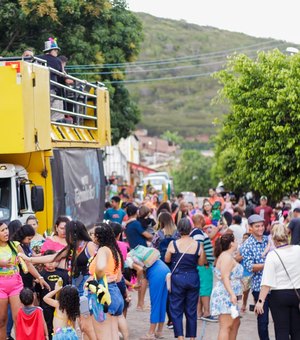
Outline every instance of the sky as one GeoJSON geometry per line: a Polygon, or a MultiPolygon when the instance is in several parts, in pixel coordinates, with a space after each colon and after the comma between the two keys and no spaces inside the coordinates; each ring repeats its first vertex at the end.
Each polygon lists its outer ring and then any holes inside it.
{"type": "Polygon", "coordinates": [[[174,19],[178,20],[183,19],[190,23],[194,23],[203,26],[210,26],[231,31],[244,33],[255,37],[272,38],[286,41],[295,44],[300,44],[300,30],[299,25],[300,19],[299,4],[299,0],[286,0],[282,1],[278,0],[127,0],[130,10],[137,12],[144,12],[159,17],[174,19]]]}

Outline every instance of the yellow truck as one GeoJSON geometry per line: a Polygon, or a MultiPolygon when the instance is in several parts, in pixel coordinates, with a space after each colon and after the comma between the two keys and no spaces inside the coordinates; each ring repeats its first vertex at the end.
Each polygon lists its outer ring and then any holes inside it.
{"type": "Polygon", "coordinates": [[[104,85],[89,83],[49,68],[44,61],[37,58],[0,58],[0,220],[9,221],[18,219],[24,222],[29,215],[35,214],[39,221],[40,231],[50,230],[56,218],[60,215],[66,215],[79,220],[89,226],[102,218],[104,206],[105,184],[102,155],[102,149],[111,143],[110,128],[109,94],[104,85]],[[56,73],[62,79],[67,78],[68,82],[56,82],[50,79],[50,72],[56,73]],[[58,112],[69,119],[57,121],[51,119],[53,112],[58,112]],[[55,87],[60,89],[59,96],[49,89],[55,87]],[[53,106],[56,101],[61,106],[53,106]]]}

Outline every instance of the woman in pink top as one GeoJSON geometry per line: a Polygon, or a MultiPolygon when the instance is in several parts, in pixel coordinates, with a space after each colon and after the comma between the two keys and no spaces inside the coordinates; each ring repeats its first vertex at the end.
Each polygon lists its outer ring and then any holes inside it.
{"type": "MultiPolygon", "coordinates": [[[[52,250],[56,252],[57,252],[63,249],[68,245],[66,239],[66,234],[65,227],[66,223],[70,221],[71,220],[67,217],[63,216],[59,216],[56,221],[54,228],[54,232],[52,236],[47,237],[41,248],[41,255],[42,253],[43,255],[46,250],[52,250]]],[[[60,261],[60,262],[58,267],[64,269],[66,268],[65,264],[65,260],[60,261]]]]}

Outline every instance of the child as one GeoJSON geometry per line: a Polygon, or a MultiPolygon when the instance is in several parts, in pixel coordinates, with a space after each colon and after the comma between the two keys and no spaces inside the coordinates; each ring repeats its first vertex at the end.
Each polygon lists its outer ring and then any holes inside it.
{"type": "Polygon", "coordinates": [[[20,299],[24,307],[20,308],[20,309],[17,315],[16,332],[16,336],[18,340],[23,340],[30,339],[41,340],[48,339],[48,332],[46,323],[44,319],[42,309],[33,305],[34,298],[34,294],[31,289],[27,288],[23,288],[20,294],[20,299]]]}
{"type": "Polygon", "coordinates": [[[145,205],[142,205],[139,209],[138,213],[138,217],[137,219],[145,230],[146,231],[153,235],[154,233],[154,227],[156,224],[156,223],[153,217],[152,217],[150,208],[145,205]]]}
{"type": "MultiPolygon", "coordinates": [[[[241,263],[244,269],[244,271],[242,281],[243,291],[242,304],[241,311],[245,313],[246,309],[248,297],[250,290],[252,273],[246,270],[246,269],[243,263],[243,260],[241,260],[241,263]]],[[[243,235],[243,239],[242,243],[243,243],[248,239],[251,234],[250,233],[246,233],[243,235]]]]}
{"type": "MultiPolygon", "coordinates": [[[[54,290],[56,282],[61,278],[63,282],[63,286],[68,284],[69,279],[67,271],[61,269],[56,267],[58,266],[58,262],[52,262],[44,264],[44,268],[41,273],[41,274],[52,290],[54,290]]],[[[40,306],[43,310],[44,317],[47,325],[49,337],[50,340],[52,339],[53,327],[53,318],[54,308],[49,305],[43,301],[44,296],[49,292],[47,289],[42,289],[39,284],[34,288],[39,295],[40,306]]],[[[57,253],[52,250],[48,250],[44,252],[44,256],[49,255],[57,253]]]]}
{"type": "Polygon", "coordinates": [[[69,285],[62,287],[57,283],[55,285],[55,289],[47,294],[43,299],[45,303],[55,308],[53,320],[53,329],[54,331],[52,339],[55,340],[61,340],[65,339],[72,340],[78,340],[78,337],[76,333],[74,328],[76,320],[80,315],[80,301],[79,294],[77,288],[69,285]],[[53,299],[54,296],[59,293],[58,300],[53,299]]]}
{"type": "Polygon", "coordinates": [[[213,204],[212,209],[212,213],[211,211],[212,217],[212,223],[214,226],[218,226],[219,220],[220,222],[222,217],[221,212],[221,203],[218,201],[217,201],[213,204]]]}

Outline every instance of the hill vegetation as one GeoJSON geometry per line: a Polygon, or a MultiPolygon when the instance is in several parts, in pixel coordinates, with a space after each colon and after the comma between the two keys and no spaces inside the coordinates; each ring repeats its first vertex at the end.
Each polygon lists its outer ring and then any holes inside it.
{"type": "Polygon", "coordinates": [[[275,48],[285,50],[287,43],[270,39],[255,38],[241,33],[237,33],[206,26],[200,26],[181,21],[159,18],[143,13],[135,13],[143,24],[144,41],[137,62],[130,67],[126,69],[127,79],[126,85],[133,98],[138,104],[142,114],[142,118],[139,127],[148,129],[150,135],[160,135],[167,131],[178,132],[181,136],[204,140],[217,132],[213,121],[220,119],[228,110],[227,103],[211,105],[212,100],[216,95],[220,87],[216,79],[212,78],[211,74],[225,67],[227,56],[236,52],[245,54],[251,57],[256,57],[258,50],[271,50],[275,48]]]}

